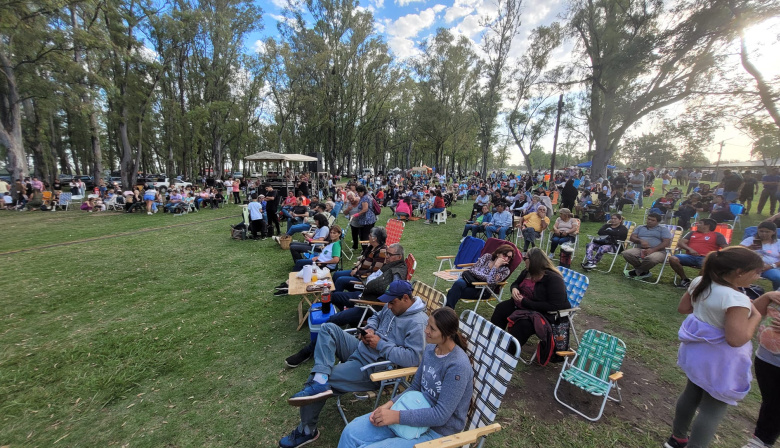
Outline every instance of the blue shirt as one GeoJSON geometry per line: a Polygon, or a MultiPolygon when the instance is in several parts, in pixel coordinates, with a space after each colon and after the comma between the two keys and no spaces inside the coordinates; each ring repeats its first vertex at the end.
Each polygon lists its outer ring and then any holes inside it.
{"type": "MultiPolygon", "coordinates": [[[[762,182],[780,182],[780,175],[766,175],[761,178],[762,182]]],[[[777,191],[777,185],[766,185],[765,184],[764,189],[771,192],[772,191],[777,191]]]]}
{"type": "Polygon", "coordinates": [[[248,204],[248,208],[250,216],[250,220],[263,220],[262,207],[261,202],[253,201],[248,204]]]}
{"type": "Polygon", "coordinates": [[[494,213],[492,217],[491,224],[497,227],[508,227],[512,225],[513,221],[513,215],[505,210],[499,213],[494,213]]]}

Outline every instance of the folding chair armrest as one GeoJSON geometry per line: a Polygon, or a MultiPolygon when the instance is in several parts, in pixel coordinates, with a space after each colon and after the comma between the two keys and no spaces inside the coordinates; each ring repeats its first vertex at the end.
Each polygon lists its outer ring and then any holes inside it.
{"type": "Polygon", "coordinates": [[[608,377],[611,381],[617,381],[623,378],[623,373],[619,371],[613,374],[608,377]]]}
{"type": "Polygon", "coordinates": [[[467,270],[465,269],[446,269],[445,272],[464,272],[467,270]]]}
{"type": "Polygon", "coordinates": [[[459,264],[455,266],[461,268],[467,267],[471,267],[475,265],[475,263],[465,263],[463,264],[459,264]]]}
{"type": "Polygon", "coordinates": [[[359,370],[363,371],[368,370],[368,369],[387,365],[391,365],[393,363],[390,361],[380,361],[378,362],[372,363],[364,366],[359,370]]]}
{"type": "Polygon", "coordinates": [[[402,368],[389,370],[381,372],[376,372],[371,374],[370,377],[372,381],[377,382],[402,378],[415,374],[418,368],[419,367],[409,367],[407,368],[402,368]]]}
{"type": "Polygon", "coordinates": [[[350,302],[357,304],[373,306],[384,306],[385,304],[384,302],[376,301],[371,301],[359,299],[350,299],[350,302]]]}
{"type": "Polygon", "coordinates": [[[449,259],[453,259],[456,257],[451,255],[447,255],[445,256],[436,256],[437,261],[438,260],[449,259]]]}
{"type": "Polygon", "coordinates": [[[559,356],[565,357],[577,355],[575,351],[568,350],[570,351],[558,351],[555,353],[559,356]]]}
{"type": "Polygon", "coordinates": [[[561,316],[565,316],[573,312],[579,311],[581,309],[578,307],[574,307],[576,308],[562,309],[563,310],[548,311],[548,314],[557,314],[561,316]]]}
{"type": "Polygon", "coordinates": [[[501,425],[497,423],[493,423],[493,424],[467,431],[462,432],[448,436],[443,437],[414,445],[415,448],[455,448],[476,442],[479,438],[501,430],[501,425]]]}
{"type": "MultiPolygon", "coordinates": [[[[486,282],[473,282],[472,285],[475,286],[488,286],[488,283],[486,282]]],[[[499,282],[494,284],[497,286],[503,286],[507,284],[507,282],[499,282]]]]}
{"type": "Polygon", "coordinates": [[[367,241],[360,240],[359,243],[359,244],[363,245],[367,245],[371,242],[367,241]]]}

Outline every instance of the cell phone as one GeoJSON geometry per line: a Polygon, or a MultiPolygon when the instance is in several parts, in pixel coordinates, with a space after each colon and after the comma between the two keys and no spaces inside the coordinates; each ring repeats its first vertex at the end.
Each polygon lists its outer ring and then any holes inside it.
{"type": "Polygon", "coordinates": [[[762,246],[762,242],[761,242],[760,238],[754,238],[753,241],[753,245],[760,246],[762,246]]]}
{"type": "Polygon", "coordinates": [[[360,337],[364,337],[368,334],[366,330],[364,328],[358,327],[356,329],[358,334],[360,337]]]}

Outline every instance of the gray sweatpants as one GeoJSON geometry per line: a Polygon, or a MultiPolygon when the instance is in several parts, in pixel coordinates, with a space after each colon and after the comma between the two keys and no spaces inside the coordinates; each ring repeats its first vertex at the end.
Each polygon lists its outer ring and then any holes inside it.
{"type": "Polygon", "coordinates": [[[676,407],[672,434],[678,438],[685,439],[690,429],[690,435],[687,448],[707,448],[714,437],[720,422],[727,412],[728,404],[714,398],[707,392],[688,379],[686,387],[678,399],[676,407]],[[695,414],[698,409],[698,415],[695,414]]]}

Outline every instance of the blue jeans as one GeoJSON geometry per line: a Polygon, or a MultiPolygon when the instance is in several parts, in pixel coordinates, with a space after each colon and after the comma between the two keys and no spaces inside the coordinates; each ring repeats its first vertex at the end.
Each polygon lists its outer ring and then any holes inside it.
{"type": "Polygon", "coordinates": [[[426,218],[429,222],[430,221],[432,217],[432,215],[440,213],[444,211],[446,209],[442,208],[431,208],[426,211],[426,218]]]}
{"type": "Polygon", "coordinates": [[[558,246],[567,242],[573,242],[576,238],[572,236],[552,236],[550,240],[550,253],[554,253],[558,246]]]}
{"type": "Polygon", "coordinates": [[[416,444],[436,439],[443,436],[430,429],[422,434],[420,438],[409,440],[398,437],[395,434],[388,426],[374,426],[369,419],[369,413],[352,420],[345,428],[342,433],[339,441],[338,448],[413,448],[416,444]]]}
{"type": "Polygon", "coordinates": [[[466,237],[469,231],[471,232],[474,237],[477,237],[478,233],[484,232],[484,227],[479,224],[466,224],[462,233],[462,237],[466,237]]]}
{"type": "MultiPolygon", "coordinates": [[[[359,342],[353,335],[348,334],[332,323],[324,323],[321,328],[317,340],[314,352],[314,365],[311,372],[329,375],[328,381],[335,395],[339,395],[349,392],[377,390],[378,384],[370,381],[370,375],[374,373],[374,369],[360,370],[363,364],[358,358],[356,354],[359,342]],[[342,362],[336,364],[337,360],[342,362]]],[[[298,428],[310,434],[316,429],[321,411],[326,403],[325,399],[300,408],[301,424],[298,428]]]]}
{"type": "Polygon", "coordinates": [[[780,269],[775,268],[762,272],[761,277],[769,280],[772,282],[772,286],[774,290],[780,290],[780,269]]]}
{"type": "Polygon", "coordinates": [[[726,202],[735,202],[738,198],[739,196],[739,192],[735,191],[724,191],[723,196],[726,202]]]}
{"type": "MultiPolygon", "coordinates": [[[[446,296],[446,306],[454,309],[457,303],[460,299],[477,300],[480,296],[483,290],[469,285],[465,280],[461,279],[455,281],[446,296]]],[[[489,298],[489,294],[486,292],[484,298],[489,298]]]]}
{"type": "Polygon", "coordinates": [[[638,192],[635,188],[634,190],[637,198],[636,203],[637,206],[641,208],[642,206],[643,208],[643,191],[640,189],[638,192]]]}
{"type": "Polygon", "coordinates": [[[498,232],[498,239],[504,239],[509,228],[509,226],[503,226],[499,227],[492,225],[490,225],[485,228],[486,235],[489,238],[493,237],[493,233],[498,232]]]}
{"type": "Polygon", "coordinates": [[[336,293],[337,292],[344,291],[346,286],[347,287],[350,285],[352,281],[360,281],[360,279],[356,277],[350,275],[351,271],[349,270],[344,270],[340,271],[332,272],[331,277],[334,283],[336,293]]]}
{"type": "Polygon", "coordinates": [[[308,231],[311,227],[311,225],[306,223],[290,225],[288,221],[288,229],[286,233],[287,235],[291,236],[295,234],[295,233],[308,231]]]}
{"type": "Polygon", "coordinates": [[[304,266],[313,264],[313,261],[310,259],[299,259],[295,261],[295,264],[292,270],[292,272],[298,272],[302,270],[304,266]]]}

